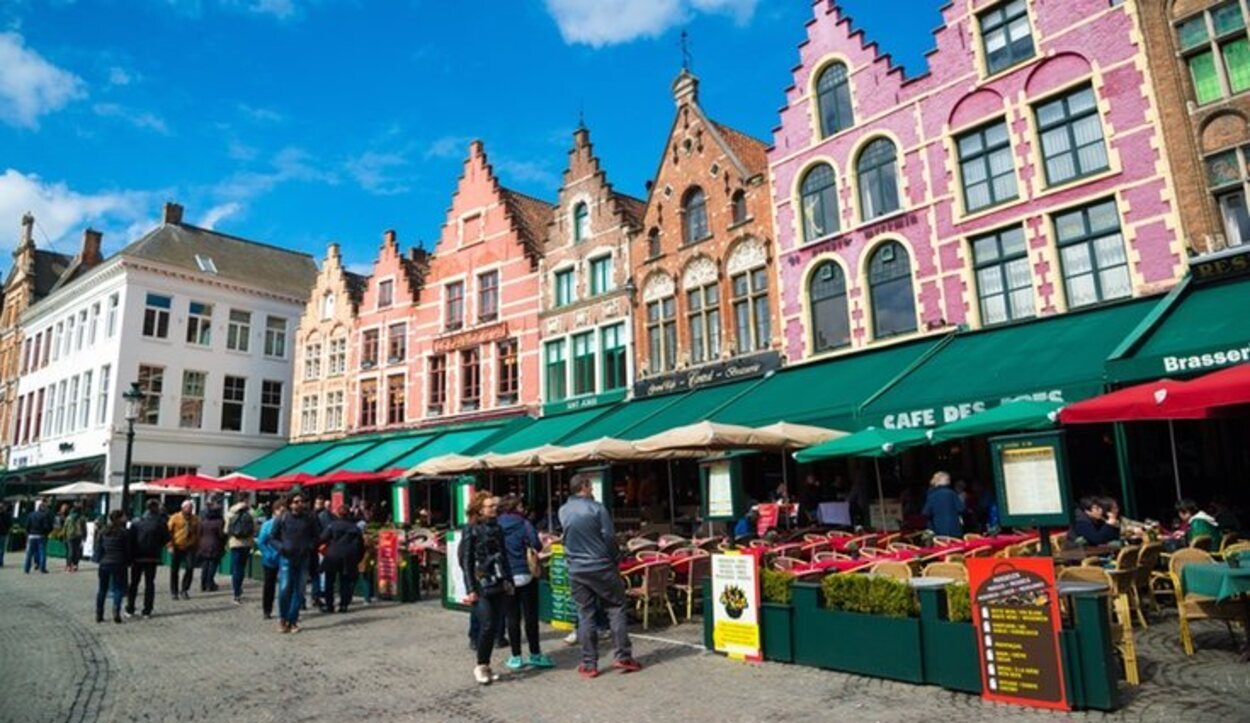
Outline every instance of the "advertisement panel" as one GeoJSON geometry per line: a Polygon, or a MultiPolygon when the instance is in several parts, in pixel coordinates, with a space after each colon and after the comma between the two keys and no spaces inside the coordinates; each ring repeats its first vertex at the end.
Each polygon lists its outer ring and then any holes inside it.
{"type": "Polygon", "coordinates": [[[551,593],[551,624],[553,628],[560,630],[572,630],[576,627],[577,617],[577,607],[572,597],[571,586],[563,544],[553,544],[551,550],[552,554],[550,559],[549,578],[551,593]]]}
{"type": "Polygon", "coordinates": [[[715,650],[736,659],[760,661],[762,657],[759,616],[760,604],[760,595],[757,557],[729,551],[723,554],[712,555],[713,640],[715,650]]]}
{"type": "Polygon", "coordinates": [[[377,589],[379,597],[386,599],[395,597],[398,593],[399,557],[399,534],[397,530],[385,529],[378,532],[377,565],[377,589]]]}

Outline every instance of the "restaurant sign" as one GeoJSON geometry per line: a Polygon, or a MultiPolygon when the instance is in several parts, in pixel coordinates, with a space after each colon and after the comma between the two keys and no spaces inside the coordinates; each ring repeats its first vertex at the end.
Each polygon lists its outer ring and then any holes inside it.
{"type": "Polygon", "coordinates": [[[1000,505],[1000,523],[1009,526],[1049,526],[1064,527],[1069,524],[1067,466],[1063,432],[1053,431],[990,437],[989,443],[997,494],[1000,505]]]}
{"type": "Polygon", "coordinates": [[[544,416],[596,407],[601,405],[618,402],[624,399],[626,392],[625,388],[620,390],[594,395],[584,396],[550,403],[543,405],[543,412],[544,416]]]}
{"type": "MultiPolygon", "coordinates": [[[[930,428],[954,422],[1005,403],[1022,400],[1059,402],[1065,402],[1065,391],[1060,389],[1052,389],[1007,396],[989,400],[976,400],[886,413],[881,420],[881,426],[888,429],[930,428]]],[[[1068,397],[1081,398],[1069,392],[1068,397]]],[[[1097,393],[1097,389],[1091,389],[1089,394],[1097,393]]]]}
{"type": "Polygon", "coordinates": [[[1243,247],[1239,246],[1222,252],[1195,259],[1190,262],[1191,275],[1194,282],[1199,284],[1217,281],[1239,276],[1250,275],[1250,246],[1243,247]]]}
{"type": "Polygon", "coordinates": [[[650,377],[637,382],[633,386],[634,397],[639,398],[686,391],[763,375],[781,367],[781,357],[779,352],[769,351],[713,364],[703,365],[693,368],[667,374],[650,377]]]}
{"type": "Polygon", "coordinates": [[[728,550],[725,554],[712,554],[713,649],[726,654],[732,658],[759,662],[762,658],[760,627],[760,594],[757,557],[728,550]]]}
{"type": "Polygon", "coordinates": [[[438,354],[487,343],[502,340],[508,335],[508,327],[506,322],[500,322],[486,326],[475,328],[438,337],[433,340],[433,351],[438,354]]]}
{"type": "Polygon", "coordinates": [[[1070,710],[1065,688],[1059,641],[1060,615],[1053,560],[1045,557],[1021,558],[971,558],[967,561],[974,627],[979,651],[983,697],[991,701],[1061,710],[1070,710]]]}

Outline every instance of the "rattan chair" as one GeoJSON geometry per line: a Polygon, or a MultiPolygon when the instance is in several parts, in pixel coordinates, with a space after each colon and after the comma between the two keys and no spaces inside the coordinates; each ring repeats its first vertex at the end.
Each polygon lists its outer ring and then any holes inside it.
{"type": "Polygon", "coordinates": [[[935,562],[929,564],[924,567],[922,577],[944,577],[966,582],[968,579],[967,568],[962,563],[942,562],[935,562]]]}
{"type": "Polygon", "coordinates": [[[694,550],[689,556],[671,564],[675,572],[685,566],[685,582],[675,581],[672,586],[680,595],[684,596],[686,604],[686,620],[690,620],[693,610],[693,600],[702,595],[703,587],[703,579],[711,576],[711,554],[704,550],[694,550]]]}
{"type": "Polygon", "coordinates": [[[1236,641],[1231,625],[1231,621],[1241,619],[1241,611],[1238,604],[1220,604],[1213,597],[1184,592],[1182,581],[1182,570],[1186,564],[1209,564],[1214,562],[1213,557],[1203,549],[1187,548],[1176,552],[1171,555],[1168,566],[1173,585],[1179,618],[1181,639],[1186,655],[1192,656],[1194,652],[1193,640],[1189,622],[1193,620],[1211,619],[1224,621],[1230,634],[1236,641]]]}
{"type": "Polygon", "coordinates": [[[917,551],[920,549],[917,545],[901,542],[890,542],[887,547],[891,551],[917,551]]]}
{"type": "Polygon", "coordinates": [[[1132,630],[1132,614],[1127,590],[1120,589],[1106,570],[1100,567],[1076,566],[1060,569],[1058,577],[1059,581],[1091,582],[1106,585],[1111,592],[1108,596],[1112,639],[1123,661],[1126,682],[1132,685],[1139,685],[1140,681],[1134,636],[1132,630]]]}
{"type": "Polygon", "coordinates": [[[649,613],[653,604],[660,604],[668,613],[673,625],[677,625],[677,619],[668,594],[672,581],[672,572],[670,564],[664,560],[647,564],[642,570],[640,582],[636,585],[631,582],[630,576],[622,575],[626,588],[625,593],[628,598],[635,600],[635,609],[641,608],[644,631],[649,629],[649,613]]]}
{"type": "Polygon", "coordinates": [[[904,562],[887,560],[872,565],[869,569],[870,574],[887,576],[902,580],[911,580],[914,576],[913,571],[910,565],[904,562]]]}
{"type": "Polygon", "coordinates": [[[657,550],[658,546],[655,541],[641,537],[635,537],[628,540],[625,547],[627,551],[633,553],[645,550],[657,550]]]}
{"type": "Polygon", "coordinates": [[[773,569],[778,571],[789,572],[795,567],[799,565],[805,565],[807,561],[797,558],[780,556],[773,559],[771,563],[773,569]]]}
{"type": "Polygon", "coordinates": [[[1213,541],[1210,535],[1195,535],[1189,544],[1189,548],[1202,550],[1208,552],[1212,552],[1213,548],[1213,541]]]}
{"type": "Polygon", "coordinates": [[[818,552],[813,555],[813,562],[819,562],[845,560],[849,560],[854,559],[849,555],[842,553],[830,551],[821,551],[823,552],[818,552]]]}
{"type": "MultiPolygon", "coordinates": [[[[945,536],[934,536],[935,543],[940,544],[946,544],[959,541],[961,538],[945,536]]],[[[985,539],[985,535],[974,533],[965,533],[961,540],[966,541],[985,539]]]]}

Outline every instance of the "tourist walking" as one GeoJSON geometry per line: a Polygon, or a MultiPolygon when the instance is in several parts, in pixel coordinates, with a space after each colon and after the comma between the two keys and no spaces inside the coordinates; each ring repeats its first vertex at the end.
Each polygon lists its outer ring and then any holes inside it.
{"type": "Polygon", "coordinates": [[[951,537],[962,537],[964,533],[962,520],[962,516],[965,510],[962,498],[951,486],[951,478],[947,472],[939,471],[933,475],[923,508],[922,513],[927,520],[930,529],[935,535],[951,537]]]}
{"type": "Polygon", "coordinates": [[[261,562],[263,575],[262,598],[262,608],[264,619],[272,619],[272,613],[276,594],[280,563],[280,555],[272,536],[276,520],[284,514],[286,507],[282,501],[277,501],[273,504],[271,516],[262,524],[256,539],[256,543],[261,555],[261,562]]]}
{"type": "Polygon", "coordinates": [[[27,539],[24,572],[29,575],[33,561],[40,573],[47,574],[47,538],[52,532],[54,528],[54,519],[52,514],[47,508],[46,501],[40,499],[35,502],[35,509],[27,516],[26,523],[27,539]]]}
{"type": "Polygon", "coordinates": [[[335,592],[337,583],[339,591],[338,613],[346,613],[351,602],[358,574],[358,569],[365,550],[362,531],[343,504],[334,511],[328,526],[322,529],[320,540],[327,545],[321,564],[322,569],[325,573],[323,611],[327,613],[335,612],[335,592]]]}
{"type": "Polygon", "coordinates": [[[4,568],[4,560],[5,554],[9,545],[9,538],[12,526],[12,514],[7,503],[0,502],[0,568],[4,568]]]}
{"type": "Polygon", "coordinates": [[[578,633],[583,657],[577,672],[585,678],[598,677],[598,637],[595,632],[594,618],[596,602],[601,604],[608,617],[615,647],[613,667],[628,673],[641,670],[643,666],[634,659],[625,616],[626,597],[618,566],[619,554],[616,544],[613,523],[607,509],[593,499],[593,489],[590,477],[575,477],[570,484],[571,496],[560,509],[559,514],[573,597],[578,607],[578,633]]]}
{"type": "Polygon", "coordinates": [[[66,572],[77,572],[82,557],[84,540],[87,534],[86,517],[80,501],[73,504],[66,515],[62,526],[62,530],[67,552],[65,568],[66,572]]]}
{"type": "Polygon", "coordinates": [[[201,592],[215,592],[219,589],[214,579],[224,553],[225,541],[225,523],[220,505],[216,503],[209,503],[201,525],[200,536],[197,548],[197,561],[201,568],[201,592]]]}
{"type": "Polygon", "coordinates": [[[130,615],[135,614],[138,589],[142,577],[144,587],[142,617],[149,618],[153,612],[156,569],[160,562],[161,552],[169,542],[169,532],[158,500],[152,499],[146,503],[146,513],[129,526],[131,561],[126,611],[130,615]]]}
{"type": "Polygon", "coordinates": [[[194,567],[194,557],[199,541],[201,520],[195,515],[193,503],[188,499],[182,503],[180,511],[169,518],[167,528],[169,532],[171,557],[170,564],[170,580],[171,592],[174,599],[189,599],[189,590],[193,579],[194,567]],[[179,585],[179,569],[184,571],[179,585]]]}
{"type": "Polygon", "coordinates": [[[233,601],[237,605],[241,604],[243,583],[250,555],[256,528],[255,519],[246,500],[235,503],[230,509],[225,522],[229,552],[233,601]]]}
{"type": "Polygon", "coordinates": [[[98,565],[98,585],[96,599],[96,623],[104,622],[105,597],[111,592],[113,604],[113,621],[119,624],[123,622],[121,614],[123,598],[126,591],[126,575],[131,559],[130,536],[127,531],[125,513],[121,510],[114,510],[109,513],[107,523],[96,535],[94,550],[94,556],[98,565]]]}
{"type": "MultiPolygon", "coordinates": [[[[320,555],[315,549],[309,560],[309,568],[307,573],[314,605],[320,609],[324,609],[324,594],[322,574],[320,563],[320,555]]],[[[313,502],[312,513],[318,524],[320,529],[327,527],[331,521],[331,517],[328,502],[324,497],[316,497],[313,502]]],[[[306,604],[303,609],[307,609],[306,604]]]]}
{"type": "Polygon", "coordinates": [[[497,520],[498,498],[485,494],[474,496],[468,511],[471,523],[466,530],[461,546],[466,546],[463,558],[463,571],[468,593],[466,602],[474,607],[474,613],[478,619],[478,633],[476,637],[476,666],[473,674],[478,684],[488,684],[499,678],[491,670],[490,659],[513,586],[503,532],[497,520]]]}
{"type": "Polygon", "coordinates": [[[304,602],[304,583],[319,536],[318,520],[305,509],[305,497],[300,493],[294,493],[289,499],[287,512],[278,518],[271,533],[279,552],[279,599],[280,633],[297,633],[301,630],[298,624],[299,614],[304,602]]]}
{"type": "Polygon", "coordinates": [[[535,529],[524,513],[520,498],[516,495],[508,495],[499,502],[499,524],[503,531],[509,566],[515,591],[510,597],[507,617],[511,656],[505,663],[508,668],[518,670],[527,665],[538,668],[552,668],[554,664],[549,657],[542,653],[539,636],[538,601],[537,556],[542,547],[535,529]],[[521,632],[522,620],[529,651],[528,661],[521,657],[521,632]]]}

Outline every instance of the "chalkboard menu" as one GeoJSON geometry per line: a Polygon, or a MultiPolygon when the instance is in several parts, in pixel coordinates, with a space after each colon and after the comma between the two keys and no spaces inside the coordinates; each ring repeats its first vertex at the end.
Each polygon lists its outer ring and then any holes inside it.
{"type": "Polygon", "coordinates": [[[1026,558],[975,558],[967,560],[974,622],[980,655],[984,698],[989,700],[1068,711],[1059,643],[1060,618],[1053,559],[1031,557],[1026,558]]]}
{"type": "Polygon", "coordinates": [[[572,597],[571,584],[564,549],[561,544],[552,544],[549,571],[549,583],[551,591],[551,623],[553,628],[564,630],[573,630],[577,620],[577,607],[572,597]]]}

